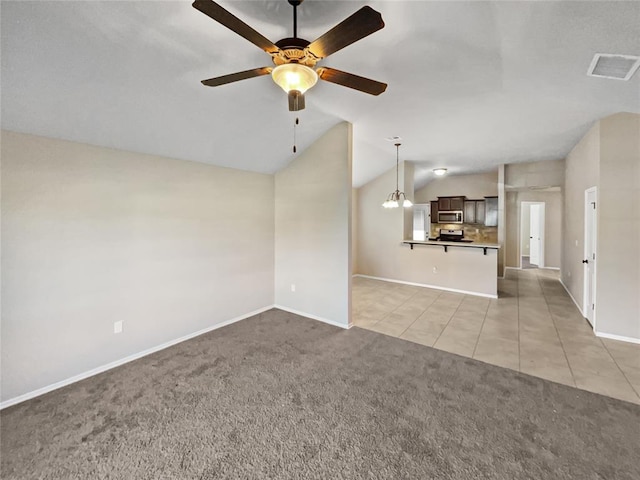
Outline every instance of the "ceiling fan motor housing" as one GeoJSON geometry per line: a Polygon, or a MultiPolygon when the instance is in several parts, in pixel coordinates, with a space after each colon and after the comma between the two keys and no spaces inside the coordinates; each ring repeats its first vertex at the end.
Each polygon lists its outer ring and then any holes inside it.
{"type": "Polygon", "coordinates": [[[284,38],[274,44],[279,48],[278,52],[272,54],[272,59],[275,65],[280,65],[288,63],[299,63],[310,67],[314,67],[319,59],[312,54],[307,48],[310,42],[301,38],[284,38]]]}

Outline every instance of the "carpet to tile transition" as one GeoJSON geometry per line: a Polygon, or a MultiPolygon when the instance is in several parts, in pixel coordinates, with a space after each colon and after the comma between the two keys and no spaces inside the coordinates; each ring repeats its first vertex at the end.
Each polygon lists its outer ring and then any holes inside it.
{"type": "Polygon", "coordinates": [[[223,479],[289,478],[294,479],[640,479],[640,406],[586,392],[358,328],[347,331],[277,310],[273,310],[209,333],[102,374],[7,409],[1,412],[1,475],[3,479],[223,479]]]}

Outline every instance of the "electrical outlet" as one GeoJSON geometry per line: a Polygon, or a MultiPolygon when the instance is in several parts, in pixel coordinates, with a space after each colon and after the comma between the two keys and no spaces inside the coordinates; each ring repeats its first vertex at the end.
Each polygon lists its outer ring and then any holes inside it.
{"type": "Polygon", "coordinates": [[[567,273],[568,277],[571,277],[571,273],[569,270],[567,273]]]}
{"type": "Polygon", "coordinates": [[[579,244],[578,240],[575,240],[575,246],[577,247],[579,244]]]}
{"type": "Polygon", "coordinates": [[[296,291],[296,287],[295,284],[291,284],[291,292],[295,292],[296,291]]]}
{"type": "Polygon", "coordinates": [[[438,273],[438,271],[437,267],[434,266],[433,269],[433,273],[436,274],[438,273]]]}
{"type": "Polygon", "coordinates": [[[117,321],[115,322],[114,323],[114,334],[117,334],[122,333],[123,329],[123,321],[117,321]]]}

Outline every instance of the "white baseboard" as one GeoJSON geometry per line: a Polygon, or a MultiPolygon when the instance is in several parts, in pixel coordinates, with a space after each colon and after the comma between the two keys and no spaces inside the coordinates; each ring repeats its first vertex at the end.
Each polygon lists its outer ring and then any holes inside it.
{"type": "Polygon", "coordinates": [[[60,381],[4,401],[0,403],[0,410],[47,393],[90,377],[117,367],[177,344],[209,332],[234,323],[274,308],[274,304],[222,322],[198,331],[128,356],[60,381]]]}
{"type": "Polygon", "coordinates": [[[586,317],[581,307],[575,299],[565,284],[563,283],[561,278],[558,279],[558,280],[574,303],[578,309],[578,310],[583,317],[586,318],[586,317]]]}
{"type": "Polygon", "coordinates": [[[352,276],[378,280],[396,283],[429,288],[446,291],[477,296],[488,298],[496,299],[498,298],[497,294],[495,295],[482,293],[451,288],[427,284],[418,283],[385,278],[372,276],[361,274],[356,274],[352,276]]]}
{"type": "Polygon", "coordinates": [[[345,329],[349,329],[352,327],[352,323],[348,325],[314,315],[304,312],[289,308],[281,305],[275,304],[273,307],[284,311],[305,317],[322,322],[327,324],[345,329]]]}
{"type": "MultiPolygon", "coordinates": [[[[503,268],[506,270],[535,270],[534,268],[528,269],[523,269],[522,267],[518,267],[506,266],[503,268]]],[[[537,266],[537,269],[554,270],[559,271],[560,269],[561,268],[557,267],[537,266]]]]}
{"type": "Polygon", "coordinates": [[[601,332],[595,331],[595,336],[599,337],[616,340],[626,342],[637,344],[640,344],[640,338],[631,337],[623,336],[601,332]]]}

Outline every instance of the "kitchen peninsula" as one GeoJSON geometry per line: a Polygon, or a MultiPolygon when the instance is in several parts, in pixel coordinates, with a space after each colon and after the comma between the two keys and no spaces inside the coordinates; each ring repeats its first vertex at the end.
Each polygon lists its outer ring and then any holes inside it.
{"type": "Polygon", "coordinates": [[[465,243],[454,241],[426,240],[422,241],[405,239],[402,243],[407,249],[414,265],[420,265],[418,269],[405,270],[405,275],[412,275],[406,279],[417,284],[441,289],[493,298],[497,298],[497,266],[499,245],[494,243],[483,243],[479,242],[465,243]]]}
{"type": "Polygon", "coordinates": [[[437,200],[424,204],[415,204],[413,210],[413,238],[403,240],[402,245],[409,248],[410,253],[421,266],[420,276],[424,278],[420,283],[443,289],[497,298],[497,277],[499,245],[497,241],[497,197],[486,196],[482,199],[471,200],[463,195],[445,197],[439,196],[437,200]]]}

